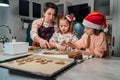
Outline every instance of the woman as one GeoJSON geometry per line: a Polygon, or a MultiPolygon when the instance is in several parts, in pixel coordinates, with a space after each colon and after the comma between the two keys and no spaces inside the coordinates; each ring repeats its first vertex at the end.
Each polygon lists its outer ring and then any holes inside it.
{"type": "Polygon", "coordinates": [[[58,12],[58,8],[57,7],[54,3],[48,2],[46,2],[44,6],[43,13],[44,17],[33,21],[31,31],[30,30],[31,37],[33,41],[34,45],[40,46],[42,48],[50,48],[50,46],[48,42],[52,35],[56,29],[56,25],[54,21],[56,17],[58,12]]]}

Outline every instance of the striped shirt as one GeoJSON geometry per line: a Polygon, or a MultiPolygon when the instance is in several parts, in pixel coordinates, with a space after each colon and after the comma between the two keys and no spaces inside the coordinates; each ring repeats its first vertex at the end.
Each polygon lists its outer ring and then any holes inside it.
{"type": "Polygon", "coordinates": [[[54,28],[55,32],[57,29],[57,25],[55,23],[54,26],[53,25],[53,23],[49,24],[50,23],[45,23],[44,20],[44,18],[39,18],[41,19],[37,19],[33,21],[32,26],[30,33],[32,39],[33,41],[35,37],[40,35],[38,35],[38,30],[39,30],[41,26],[43,26],[47,28],[49,27],[54,27],[54,28]]]}

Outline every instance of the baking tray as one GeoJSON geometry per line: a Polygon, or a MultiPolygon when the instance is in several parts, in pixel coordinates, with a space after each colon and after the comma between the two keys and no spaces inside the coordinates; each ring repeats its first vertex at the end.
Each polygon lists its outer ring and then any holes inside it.
{"type": "Polygon", "coordinates": [[[6,62],[17,59],[24,57],[26,57],[33,54],[29,53],[24,53],[12,55],[4,54],[5,53],[0,53],[0,63],[6,62]]]}
{"type": "Polygon", "coordinates": [[[6,68],[10,70],[17,71],[15,72],[20,72],[26,74],[26,73],[31,76],[31,75],[36,77],[43,78],[49,78],[54,77],[60,73],[66,70],[67,68],[68,70],[71,66],[75,65],[75,63],[74,59],[67,59],[55,58],[43,56],[37,55],[30,55],[30,56],[18,59],[12,61],[6,62],[0,64],[0,67],[6,68]],[[48,60],[48,61],[47,63],[43,63],[39,62],[40,59],[44,60],[48,60]],[[20,64],[20,62],[18,62],[23,60],[26,60],[25,63],[21,64],[23,63],[20,64]],[[32,61],[29,61],[30,57],[32,61]],[[61,61],[62,63],[62,64],[60,63],[61,61]],[[28,62],[27,60],[28,58],[28,62]]]}

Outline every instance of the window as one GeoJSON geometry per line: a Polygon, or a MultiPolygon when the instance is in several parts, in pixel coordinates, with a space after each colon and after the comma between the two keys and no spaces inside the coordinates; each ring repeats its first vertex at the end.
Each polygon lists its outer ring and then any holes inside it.
{"type": "Polygon", "coordinates": [[[96,11],[100,11],[101,12],[105,15],[106,15],[107,20],[108,19],[111,19],[111,14],[113,1],[112,3],[113,0],[103,0],[105,1],[101,0],[94,0],[94,9],[92,10],[96,11]]]}
{"type": "Polygon", "coordinates": [[[60,4],[56,6],[58,7],[58,13],[60,13],[64,14],[64,4],[60,4]]]}
{"type": "Polygon", "coordinates": [[[19,0],[19,16],[22,16],[29,17],[29,1],[23,0],[19,0]]]}
{"type": "Polygon", "coordinates": [[[78,22],[82,22],[83,20],[86,16],[87,15],[90,13],[90,8],[87,3],[82,4],[76,5],[68,6],[68,10],[69,14],[73,13],[75,15],[77,23],[78,22]]]}
{"type": "Polygon", "coordinates": [[[33,9],[32,14],[33,12],[32,17],[35,18],[40,18],[41,16],[41,4],[35,3],[33,1],[33,9]]]}

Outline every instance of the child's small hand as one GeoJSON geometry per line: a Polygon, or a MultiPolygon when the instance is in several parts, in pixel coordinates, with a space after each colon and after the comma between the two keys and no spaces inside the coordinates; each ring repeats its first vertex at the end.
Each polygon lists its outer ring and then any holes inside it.
{"type": "Polygon", "coordinates": [[[63,45],[61,44],[68,44],[66,43],[71,42],[71,40],[64,40],[59,44],[63,45]]]}
{"type": "Polygon", "coordinates": [[[81,50],[75,49],[71,51],[74,52],[80,52],[81,54],[81,50]]]}
{"type": "Polygon", "coordinates": [[[70,40],[65,40],[65,42],[66,44],[72,41],[70,40]]]}
{"type": "Polygon", "coordinates": [[[63,46],[59,44],[56,45],[56,46],[58,50],[63,51],[66,49],[66,46],[63,46]]]}
{"type": "Polygon", "coordinates": [[[60,45],[66,45],[66,41],[64,40],[60,42],[60,45]]]}
{"type": "Polygon", "coordinates": [[[76,48],[75,44],[71,42],[68,42],[67,45],[69,47],[76,48]]]}

